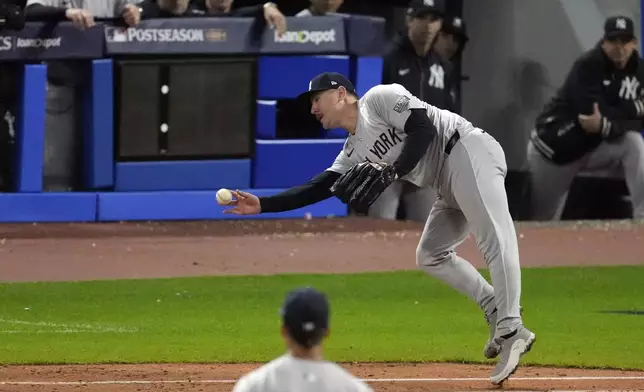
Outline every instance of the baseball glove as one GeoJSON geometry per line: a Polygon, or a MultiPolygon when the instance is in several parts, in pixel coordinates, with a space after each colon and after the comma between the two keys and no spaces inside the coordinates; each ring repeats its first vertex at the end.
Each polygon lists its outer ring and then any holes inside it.
{"type": "Polygon", "coordinates": [[[330,189],[333,195],[337,197],[343,202],[361,212],[366,212],[369,208],[386,188],[397,178],[394,167],[384,163],[379,164],[367,162],[363,162],[353,166],[349,171],[344,174],[334,183],[330,189]]]}

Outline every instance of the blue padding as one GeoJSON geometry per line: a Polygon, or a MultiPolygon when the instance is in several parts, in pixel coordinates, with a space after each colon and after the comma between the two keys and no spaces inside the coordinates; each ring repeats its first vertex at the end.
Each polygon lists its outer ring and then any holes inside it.
{"type": "Polygon", "coordinates": [[[276,135],[276,128],[277,106],[276,108],[277,101],[271,100],[258,100],[257,103],[256,130],[256,138],[263,139],[275,139],[276,135]]]}
{"type": "Polygon", "coordinates": [[[45,119],[46,99],[47,69],[46,65],[25,65],[22,77],[21,93],[16,124],[16,157],[14,170],[15,176],[15,187],[17,192],[42,192],[43,178],[43,160],[45,140],[45,119]]]}
{"type": "Polygon", "coordinates": [[[253,164],[253,188],[287,188],[304,183],[331,166],[337,156],[344,146],[344,140],[338,139],[295,139],[291,140],[256,140],[255,158],[253,164]]]}
{"type": "MultiPolygon", "coordinates": [[[[105,193],[99,193],[99,207],[98,220],[103,221],[130,221],[153,220],[192,220],[249,219],[298,218],[304,218],[308,213],[312,217],[346,216],[348,211],[346,206],[336,198],[331,198],[310,206],[287,212],[242,216],[232,215],[222,213],[227,207],[218,205],[216,201],[216,191],[185,191],[183,192],[151,192],[121,193],[117,192],[105,193]]],[[[279,189],[250,189],[246,190],[258,196],[272,195],[282,190],[279,189]]]]}
{"type": "Polygon", "coordinates": [[[355,69],[356,73],[355,78],[355,87],[357,92],[360,97],[364,95],[369,89],[382,83],[383,62],[382,57],[359,57],[355,59],[355,69]]]}
{"type": "Polygon", "coordinates": [[[85,188],[92,189],[108,188],[114,186],[114,132],[113,65],[111,59],[92,60],[90,86],[85,90],[84,133],[84,160],[85,166],[83,176],[85,188]]]}
{"type": "Polygon", "coordinates": [[[0,222],[82,222],[95,221],[97,214],[97,195],[94,193],[84,193],[78,192],[62,193],[46,192],[44,193],[0,193],[0,222]]]}
{"type": "Polygon", "coordinates": [[[115,191],[154,191],[177,190],[210,190],[222,188],[249,188],[251,183],[251,159],[232,159],[228,160],[178,161],[140,162],[116,163],[115,191]]]}
{"type": "Polygon", "coordinates": [[[301,93],[307,91],[310,80],[318,74],[324,72],[339,72],[349,77],[350,67],[350,61],[349,56],[332,55],[334,56],[263,56],[259,58],[258,75],[258,95],[260,99],[287,99],[294,98],[301,93]]]}

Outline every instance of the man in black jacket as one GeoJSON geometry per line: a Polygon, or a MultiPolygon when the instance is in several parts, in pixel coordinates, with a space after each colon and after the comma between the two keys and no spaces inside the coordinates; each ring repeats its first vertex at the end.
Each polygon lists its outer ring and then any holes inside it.
{"type": "Polygon", "coordinates": [[[621,167],[632,199],[634,218],[644,218],[644,142],[641,133],[643,127],[644,107],[642,86],[644,82],[644,63],[635,48],[637,44],[632,20],[624,16],[614,16],[606,20],[604,27],[604,36],[597,46],[585,53],[576,60],[563,85],[537,118],[528,147],[528,163],[531,174],[532,212],[534,220],[553,220],[561,217],[568,189],[576,174],[582,169],[593,170],[621,167]]]}
{"type": "MultiPolygon", "coordinates": [[[[465,23],[461,17],[449,16],[443,19],[442,28],[434,42],[433,49],[444,61],[449,62],[453,66],[460,57],[469,39],[467,35],[465,23]]],[[[452,80],[448,83],[450,87],[450,95],[452,99],[451,111],[460,114],[461,106],[459,91],[457,87],[460,80],[460,76],[455,70],[450,73],[452,80]]]]}
{"type": "Polygon", "coordinates": [[[442,59],[436,52],[432,50],[432,46],[442,26],[444,11],[442,0],[412,0],[407,11],[407,30],[396,36],[383,57],[383,84],[396,83],[400,84],[410,91],[417,97],[443,109],[449,109],[451,102],[449,94],[449,76],[452,71],[450,64],[442,59]]]}
{"type": "MultiPolygon", "coordinates": [[[[397,83],[405,87],[418,98],[442,109],[453,109],[450,84],[452,68],[449,62],[442,59],[436,52],[431,49],[437,35],[441,28],[444,11],[442,0],[412,0],[407,11],[407,30],[395,37],[384,57],[382,84],[397,83]]],[[[436,197],[435,189],[429,188],[420,188],[406,181],[400,180],[390,186],[369,209],[369,217],[393,220],[397,218],[399,208],[402,201],[406,219],[422,223],[426,221],[436,197]]]]}

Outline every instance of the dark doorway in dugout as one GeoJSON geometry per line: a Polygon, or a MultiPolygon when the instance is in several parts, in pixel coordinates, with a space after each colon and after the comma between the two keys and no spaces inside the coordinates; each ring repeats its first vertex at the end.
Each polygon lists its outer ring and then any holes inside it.
{"type": "Polygon", "coordinates": [[[188,159],[215,159],[248,157],[252,155],[254,138],[255,102],[256,90],[255,57],[192,58],[118,59],[115,68],[116,156],[119,161],[188,159]]]}

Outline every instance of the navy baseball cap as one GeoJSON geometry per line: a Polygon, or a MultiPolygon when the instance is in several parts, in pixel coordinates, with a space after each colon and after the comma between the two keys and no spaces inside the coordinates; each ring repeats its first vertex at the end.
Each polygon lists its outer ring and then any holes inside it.
{"type": "Polygon", "coordinates": [[[308,90],[297,97],[297,100],[309,105],[310,105],[310,98],[314,93],[331,89],[336,89],[342,86],[350,93],[357,96],[353,83],[347,79],[344,75],[336,72],[324,72],[316,76],[310,81],[308,90]]]}
{"type": "Polygon", "coordinates": [[[411,0],[408,6],[407,15],[414,17],[423,17],[429,14],[432,14],[441,17],[445,14],[445,6],[443,0],[411,0]]]}
{"type": "Polygon", "coordinates": [[[283,324],[294,341],[303,346],[309,348],[318,344],[325,335],[329,325],[329,305],[328,300],[325,294],[311,287],[298,288],[288,293],[280,310],[283,324]]]}
{"type": "Polygon", "coordinates": [[[461,17],[451,16],[443,20],[442,30],[446,33],[454,35],[462,41],[462,43],[466,43],[469,39],[467,32],[465,23],[461,17]]]}
{"type": "Polygon", "coordinates": [[[633,21],[631,18],[624,16],[612,16],[614,17],[607,18],[604,25],[604,39],[610,40],[615,39],[621,38],[627,41],[635,40],[634,25],[633,21]]]}

